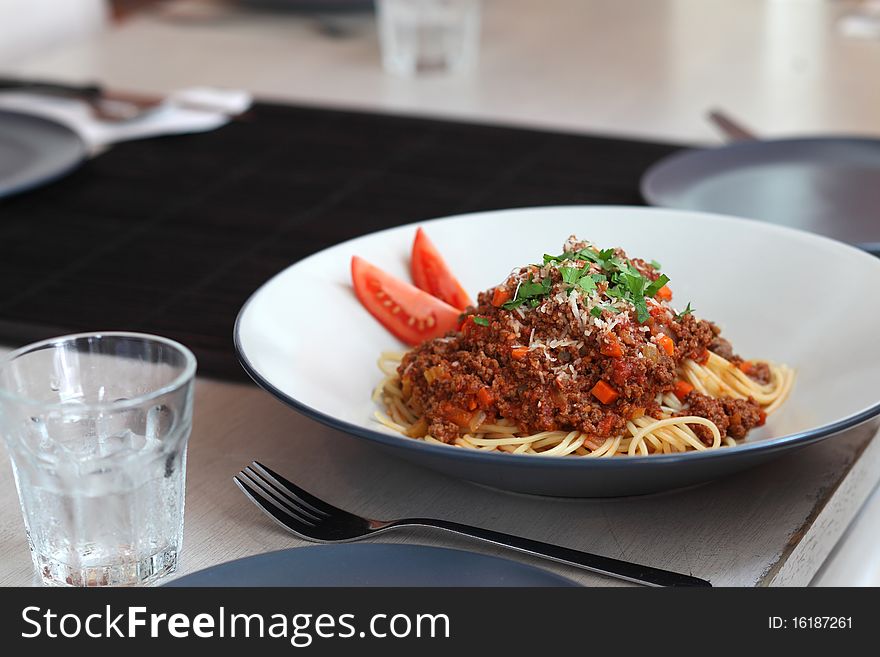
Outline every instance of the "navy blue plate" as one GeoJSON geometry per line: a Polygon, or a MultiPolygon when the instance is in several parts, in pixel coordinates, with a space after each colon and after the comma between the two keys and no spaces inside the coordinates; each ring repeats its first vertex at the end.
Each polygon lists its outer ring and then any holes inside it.
{"type": "Polygon", "coordinates": [[[0,198],[25,191],[53,181],[78,167],[87,158],[87,149],[81,138],[70,128],[45,118],[0,109],[0,198]]]}
{"type": "Polygon", "coordinates": [[[880,251],[880,139],[830,137],[739,142],[718,148],[685,151],[668,157],[651,167],[642,178],[641,191],[647,201],[655,206],[713,212],[764,220],[820,234],[859,246],[875,253],[880,251]]]}
{"type": "Polygon", "coordinates": [[[484,587],[534,587],[577,586],[573,582],[548,571],[505,559],[452,549],[405,544],[361,544],[320,545],[283,550],[240,559],[202,570],[169,582],[166,587],[337,587],[358,586],[416,587],[420,586],[443,587],[471,586],[484,587]]]}

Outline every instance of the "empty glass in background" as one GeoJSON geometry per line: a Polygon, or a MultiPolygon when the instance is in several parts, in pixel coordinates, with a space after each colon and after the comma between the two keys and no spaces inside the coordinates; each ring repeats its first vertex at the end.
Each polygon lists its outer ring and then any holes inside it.
{"type": "Polygon", "coordinates": [[[130,333],[68,335],[21,348],[0,361],[0,428],[11,460],[35,568],[45,584],[83,586],[148,584],[176,569],[182,541],[186,451],[191,425],[195,357],[184,346],[160,337],[130,333]]]}
{"type": "Polygon", "coordinates": [[[379,33],[384,68],[395,75],[410,76],[423,72],[439,71],[460,72],[472,68],[478,58],[480,25],[480,0],[379,0],[377,4],[379,33]]]}

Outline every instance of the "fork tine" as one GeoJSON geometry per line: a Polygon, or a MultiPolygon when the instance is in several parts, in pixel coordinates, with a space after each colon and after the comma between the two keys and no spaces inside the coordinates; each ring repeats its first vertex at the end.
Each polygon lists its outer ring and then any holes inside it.
{"type": "Polygon", "coordinates": [[[253,460],[252,467],[261,472],[263,476],[273,482],[276,486],[308,507],[313,511],[322,515],[327,516],[342,514],[349,515],[348,513],[312,495],[298,486],[287,480],[259,462],[253,460]]]}
{"type": "Polygon", "coordinates": [[[297,507],[287,503],[263,482],[246,471],[241,471],[238,476],[242,483],[246,483],[250,485],[256,493],[267,502],[271,504],[281,511],[288,514],[295,520],[309,526],[313,526],[317,523],[314,518],[304,515],[302,511],[297,507]]]}
{"type": "Polygon", "coordinates": [[[237,476],[233,476],[233,481],[252,502],[268,516],[278,524],[294,534],[306,540],[314,540],[305,530],[309,528],[299,522],[291,522],[295,518],[290,513],[280,508],[277,503],[266,498],[250,486],[237,476]]]}
{"type": "Polygon", "coordinates": [[[318,523],[325,519],[327,515],[320,515],[314,512],[300,500],[281,489],[268,478],[261,473],[249,466],[248,466],[239,473],[246,476],[267,493],[271,495],[287,506],[293,511],[306,518],[313,523],[318,523]]]}

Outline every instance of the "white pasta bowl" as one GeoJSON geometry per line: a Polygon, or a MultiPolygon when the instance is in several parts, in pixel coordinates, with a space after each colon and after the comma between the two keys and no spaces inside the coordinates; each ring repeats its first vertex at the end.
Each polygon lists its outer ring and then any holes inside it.
{"type": "Polygon", "coordinates": [[[704,213],[625,206],[562,206],[493,211],[433,220],[422,224],[470,295],[498,284],[515,267],[540,260],[543,253],[556,253],[570,233],[604,247],[621,246],[632,257],[660,260],[675,292],[675,306],[690,302],[697,316],[717,322],[738,353],[747,358],[788,363],[798,374],[787,402],[737,446],[673,454],[601,458],[516,455],[431,444],[402,436],[376,422],[371,392],[382,376],[376,365],[380,352],[405,348],[360,306],[350,284],[350,259],[355,254],[408,281],[409,253],[417,225],[402,226],[347,241],[297,262],[264,284],[243,307],[236,323],[234,338],[241,364],[259,385],[301,413],[420,464],[457,477],[505,489],[538,494],[572,496],[606,496],[644,493],[693,484],[735,472],[852,428],[880,414],[880,309],[875,298],[880,286],[880,260],[857,249],[823,237],[766,223],[704,213]]]}

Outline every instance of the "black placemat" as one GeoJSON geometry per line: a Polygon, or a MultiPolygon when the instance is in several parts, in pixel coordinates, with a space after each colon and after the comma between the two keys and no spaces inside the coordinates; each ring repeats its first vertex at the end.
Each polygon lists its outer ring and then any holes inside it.
{"type": "Polygon", "coordinates": [[[67,332],[95,330],[135,330],[161,334],[184,342],[197,354],[202,374],[238,379],[246,378],[236,361],[231,336],[238,308],[264,281],[296,260],[335,243],[382,228],[468,211],[553,204],[643,204],[637,186],[644,169],[680,147],[666,144],[305,107],[259,104],[242,120],[210,133],[152,139],[118,145],[69,177],[50,186],[0,203],[0,342],[13,345],[67,332]]]}

